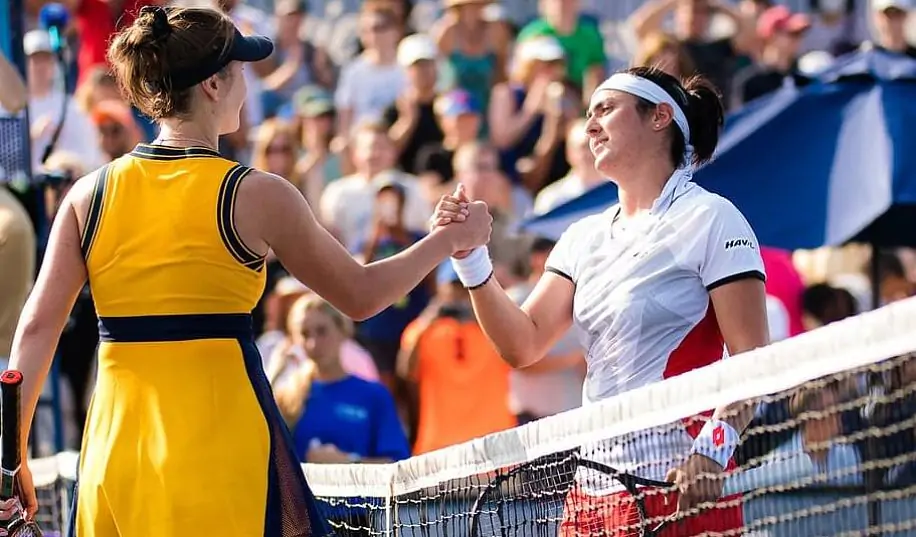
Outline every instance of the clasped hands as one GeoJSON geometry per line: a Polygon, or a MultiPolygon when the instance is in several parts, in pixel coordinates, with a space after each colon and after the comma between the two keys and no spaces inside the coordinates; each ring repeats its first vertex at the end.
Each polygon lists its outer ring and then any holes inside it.
{"type": "Polygon", "coordinates": [[[475,248],[486,245],[490,239],[493,219],[488,210],[487,203],[480,201],[472,201],[468,198],[463,186],[460,182],[454,192],[441,198],[437,205],[434,213],[430,220],[431,232],[447,234],[452,246],[452,256],[459,259],[466,256],[475,248]]]}

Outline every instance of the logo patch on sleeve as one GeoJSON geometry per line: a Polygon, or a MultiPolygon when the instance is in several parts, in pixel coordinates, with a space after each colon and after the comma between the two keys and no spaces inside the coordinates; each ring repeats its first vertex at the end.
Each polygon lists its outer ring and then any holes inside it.
{"type": "Polygon", "coordinates": [[[754,242],[747,238],[735,238],[727,240],[724,244],[725,251],[737,248],[745,248],[755,250],[756,246],[754,242]]]}

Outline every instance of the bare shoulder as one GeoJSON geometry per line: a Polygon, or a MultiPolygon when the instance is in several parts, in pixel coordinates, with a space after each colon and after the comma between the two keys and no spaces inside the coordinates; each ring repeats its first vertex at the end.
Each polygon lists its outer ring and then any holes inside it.
{"type": "Polygon", "coordinates": [[[74,210],[81,231],[87,218],[92,198],[96,188],[96,182],[103,169],[100,168],[78,179],[70,189],[61,203],[61,210],[70,206],[74,210]]]}
{"type": "Polygon", "coordinates": [[[301,194],[296,186],[283,177],[257,169],[252,169],[239,184],[240,199],[257,200],[273,202],[295,202],[297,197],[301,199],[301,194]]]}

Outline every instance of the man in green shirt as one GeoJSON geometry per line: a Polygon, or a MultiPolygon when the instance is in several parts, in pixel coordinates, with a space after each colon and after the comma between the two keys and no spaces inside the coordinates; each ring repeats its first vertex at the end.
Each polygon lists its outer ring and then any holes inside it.
{"type": "Polygon", "coordinates": [[[540,0],[539,7],[540,16],[523,28],[518,37],[518,42],[540,36],[551,36],[558,40],[566,54],[567,75],[570,81],[582,88],[583,99],[588,102],[595,88],[605,79],[607,59],[604,49],[604,42],[596,21],[581,15],[578,0],[540,0]]]}

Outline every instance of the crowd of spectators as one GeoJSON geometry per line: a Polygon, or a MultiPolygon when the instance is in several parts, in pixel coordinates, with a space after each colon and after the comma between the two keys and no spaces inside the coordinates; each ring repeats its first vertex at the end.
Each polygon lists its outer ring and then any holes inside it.
{"type": "MultiPolygon", "coordinates": [[[[240,131],[220,141],[224,155],[286,178],[300,189],[321,221],[355,257],[367,262],[391,256],[424,236],[435,201],[461,181],[471,198],[487,201],[495,220],[491,246],[498,281],[521,302],[542,272],[553,241],[515,232],[521,219],[546,212],[600,184],[583,128],[583,110],[592,91],[617,64],[651,65],[683,78],[701,72],[715,81],[732,111],[788,83],[805,84],[816,70],[863,43],[916,57],[906,37],[907,0],[811,0],[805,14],[768,0],[646,0],[626,19],[630,56],[610,55],[606,21],[584,11],[577,0],[539,0],[535,17],[521,22],[496,0],[444,0],[431,23],[420,25],[411,0],[364,0],[354,15],[352,58],[320,39],[313,2],[278,0],[270,5],[221,0],[216,4],[245,32],[271,36],[277,45],[273,57],[245,69],[249,91],[240,131]]],[[[579,406],[585,361],[572,331],[535,367],[512,372],[492,350],[473,318],[467,294],[447,265],[377,317],[354,325],[269,260],[267,290],[253,317],[265,367],[305,462],[337,462],[400,459],[579,406]]],[[[0,290],[0,358],[9,352],[10,336],[32,276],[45,224],[74,179],[156,137],[155,126],[125,104],[106,66],[106,44],[120,25],[129,24],[140,7],[163,0],[65,0],[73,20],[68,35],[72,62],[61,70],[48,33],[35,22],[42,0],[26,0],[26,99],[0,101],[10,114],[28,104],[34,175],[45,177],[45,204],[30,229],[27,215],[7,190],[0,187],[0,260],[4,274],[0,290]],[[45,160],[43,151],[54,138],[54,150],[45,160]]],[[[70,394],[68,447],[76,447],[90,387],[98,333],[89,289],[80,296],[59,348],[59,363],[70,394]]],[[[810,327],[868,307],[849,292],[825,285],[774,299],[770,314],[777,338],[802,330],[802,310],[810,327]]],[[[913,294],[913,279],[904,273],[894,293],[913,294]]],[[[0,77],[6,82],[8,63],[0,57],[0,77]]]]}

